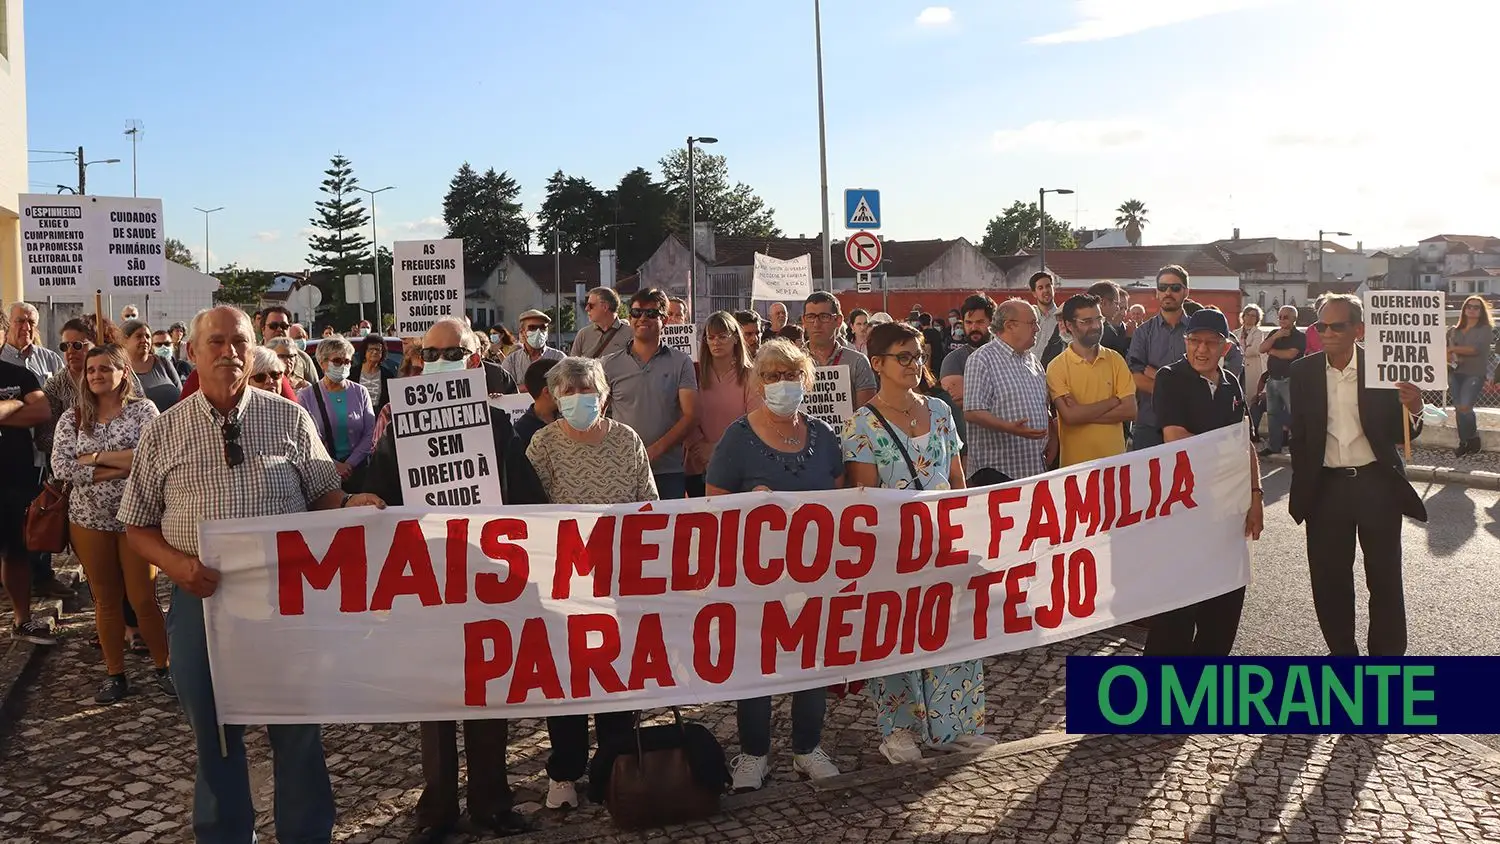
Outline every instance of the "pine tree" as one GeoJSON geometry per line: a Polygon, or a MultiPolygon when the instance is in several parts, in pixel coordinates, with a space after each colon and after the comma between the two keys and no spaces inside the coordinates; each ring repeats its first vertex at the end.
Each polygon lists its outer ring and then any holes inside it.
{"type": "Polygon", "coordinates": [[[330,271],[334,280],[332,293],[335,304],[343,305],[343,279],[345,275],[371,272],[369,244],[364,232],[371,221],[362,204],[362,198],[355,190],[359,180],[353,176],[351,162],[340,154],[333,157],[319,189],[326,197],[315,204],[316,213],[309,223],[321,233],[310,236],[308,262],[312,267],[330,271]]]}
{"type": "Polygon", "coordinates": [[[531,230],[518,200],[521,188],[518,183],[505,172],[497,173],[492,167],[481,176],[466,161],[451,180],[449,189],[444,201],[444,220],[448,228],[448,238],[463,238],[466,265],[471,269],[485,274],[497,267],[508,253],[526,253],[531,237],[531,230]]]}

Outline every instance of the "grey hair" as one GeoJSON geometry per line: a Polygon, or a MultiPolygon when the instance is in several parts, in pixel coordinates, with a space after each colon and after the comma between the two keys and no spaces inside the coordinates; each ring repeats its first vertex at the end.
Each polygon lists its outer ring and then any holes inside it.
{"type": "MultiPolygon", "coordinates": [[[[292,351],[298,351],[295,341],[288,337],[283,336],[265,340],[264,347],[274,351],[282,349],[286,349],[292,351]]],[[[324,338],[325,343],[328,338],[324,338]]]]}
{"type": "Polygon", "coordinates": [[[17,301],[12,304],[8,312],[13,315],[16,310],[19,309],[27,313],[31,318],[33,323],[40,324],[40,315],[38,309],[28,302],[22,301],[17,301]]]}
{"type": "Polygon", "coordinates": [[[435,321],[432,327],[435,328],[441,325],[447,325],[451,327],[458,333],[461,346],[473,353],[479,353],[479,343],[476,334],[468,323],[467,318],[450,317],[441,318],[435,321]]]}
{"type": "Polygon", "coordinates": [[[326,361],[335,356],[339,355],[352,360],[354,356],[354,349],[351,343],[341,335],[336,334],[321,339],[316,348],[317,359],[320,363],[326,361]]]}
{"type": "Polygon", "coordinates": [[[269,372],[284,374],[285,370],[279,358],[271,348],[258,346],[250,349],[251,363],[250,374],[254,375],[269,372]]]}
{"type": "Polygon", "coordinates": [[[1290,304],[1286,304],[1281,306],[1278,310],[1278,314],[1289,310],[1296,314],[1300,311],[1296,306],[1290,304]]]}
{"type": "Polygon", "coordinates": [[[609,388],[601,363],[596,359],[569,356],[559,360],[547,373],[547,387],[554,397],[575,394],[584,388],[592,388],[600,397],[601,404],[606,401],[609,395],[609,388]]]}
{"type": "Polygon", "coordinates": [[[228,306],[217,306],[201,310],[193,317],[189,325],[188,338],[190,344],[196,342],[208,317],[216,311],[231,311],[235,313],[237,324],[245,328],[247,337],[254,337],[254,327],[249,315],[240,309],[228,306]]]}
{"type": "Polygon", "coordinates": [[[1336,302],[1343,302],[1349,306],[1352,322],[1363,324],[1363,303],[1359,297],[1351,294],[1325,294],[1318,307],[1318,311],[1330,304],[1336,302]]]}

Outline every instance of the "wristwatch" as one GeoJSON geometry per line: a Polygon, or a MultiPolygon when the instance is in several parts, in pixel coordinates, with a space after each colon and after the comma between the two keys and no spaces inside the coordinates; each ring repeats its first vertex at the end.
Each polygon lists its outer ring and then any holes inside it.
{"type": "Polygon", "coordinates": [[[353,498],[353,494],[348,493],[344,493],[343,497],[340,504],[340,509],[345,508],[350,500],[353,498]]]}

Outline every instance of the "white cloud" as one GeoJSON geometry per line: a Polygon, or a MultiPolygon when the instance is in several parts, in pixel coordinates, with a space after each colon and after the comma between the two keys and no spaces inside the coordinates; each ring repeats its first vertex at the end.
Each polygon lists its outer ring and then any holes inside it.
{"type": "Polygon", "coordinates": [[[1275,0],[1077,0],[1078,19],[1070,28],[1028,39],[1032,44],[1057,44],[1107,40],[1188,21],[1265,5],[1275,0]]]}
{"type": "Polygon", "coordinates": [[[942,6],[931,6],[923,9],[916,19],[917,24],[923,26],[944,26],[952,23],[954,16],[951,8],[942,6]]]}
{"type": "Polygon", "coordinates": [[[323,230],[313,227],[304,227],[298,230],[297,235],[299,239],[307,239],[324,234],[323,230]]]}
{"type": "Polygon", "coordinates": [[[282,233],[274,231],[264,231],[255,233],[254,238],[258,241],[264,243],[271,243],[280,239],[282,233]]]}
{"type": "Polygon", "coordinates": [[[994,132],[992,142],[995,152],[1005,152],[1026,149],[1065,154],[1093,152],[1143,144],[1153,136],[1152,125],[1144,121],[1119,119],[1103,120],[1037,121],[1018,129],[1007,129],[994,132]]]}

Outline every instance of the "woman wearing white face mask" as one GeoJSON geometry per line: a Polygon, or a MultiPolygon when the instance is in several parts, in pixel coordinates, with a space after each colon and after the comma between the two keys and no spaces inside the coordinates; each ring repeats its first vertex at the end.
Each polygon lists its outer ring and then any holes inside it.
{"type": "Polygon", "coordinates": [[[547,346],[548,329],[551,317],[541,311],[533,309],[520,314],[519,325],[521,330],[520,343],[502,360],[501,367],[520,390],[524,391],[526,370],[538,360],[549,359],[561,360],[566,355],[559,349],[547,346]]]}
{"type": "Polygon", "coordinates": [[[326,448],[335,461],[346,492],[363,492],[362,481],[365,462],[372,450],[375,415],[368,393],[358,381],[350,379],[354,348],[344,337],[336,336],[322,339],[317,348],[318,363],[324,373],[323,377],[298,392],[298,401],[311,417],[326,448]]]}
{"type": "MultiPolygon", "coordinates": [[[[632,428],[601,415],[610,391],[600,361],[578,357],[564,357],[547,373],[547,389],[557,401],[560,418],[535,433],[526,452],[548,501],[555,504],[616,504],[655,500],[659,497],[644,444],[632,428]]],[[[545,768],[550,781],[546,804],[549,809],[580,805],[575,782],[583,777],[589,759],[588,718],[585,714],[547,718],[551,752],[545,768]]],[[[601,746],[610,735],[628,734],[634,727],[634,712],[613,712],[594,715],[601,746]]]]}
{"type": "MultiPolygon", "coordinates": [[[[753,373],[765,405],[730,424],[716,446],[705,476],[707,496],[758,491],[795,492],[837,489],[843,485],[844,465],[839,437],[827,423],[802,413],[803,400],[815,381],[812,356],[786,339],[772,339],[759,347],[753,373]]],[[[826,706],[826,689],[821,687],[793,693],[791,711],[791,746],[794,772],[816,780],[839,775],[839,770],[820,745],[826,706]]],[[[760,789],[769,770],[772,700],[768,697],[739,701],[737,721],[742,753],[732,762],[732,787],[736,792],[760,789]]]]}

